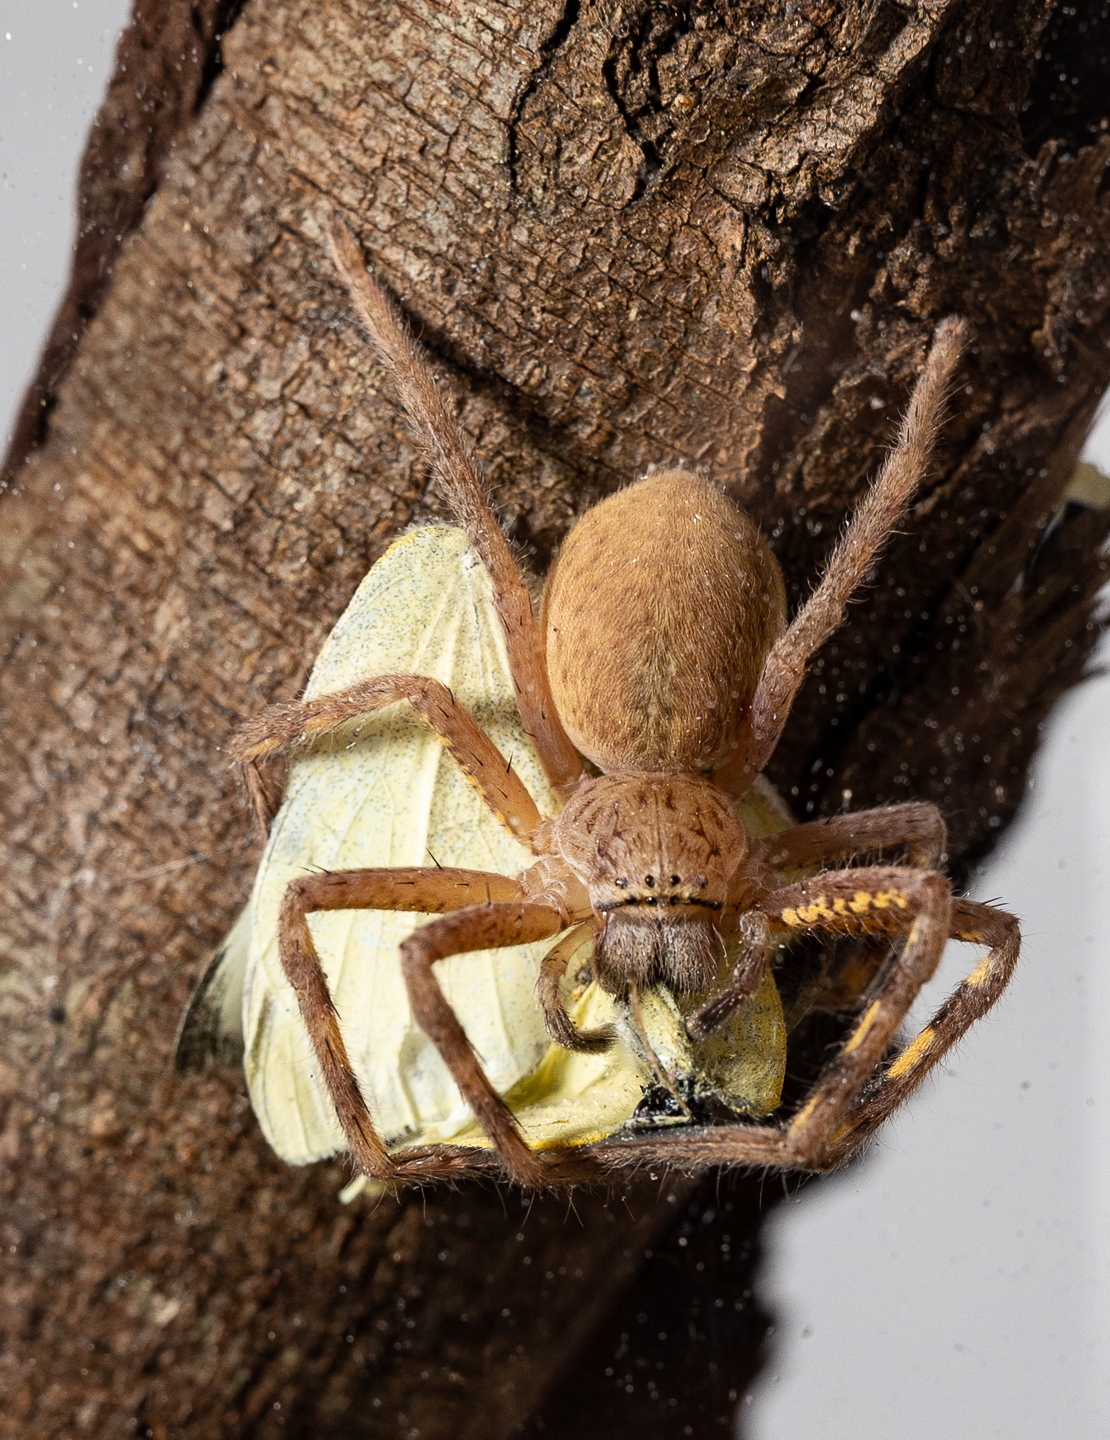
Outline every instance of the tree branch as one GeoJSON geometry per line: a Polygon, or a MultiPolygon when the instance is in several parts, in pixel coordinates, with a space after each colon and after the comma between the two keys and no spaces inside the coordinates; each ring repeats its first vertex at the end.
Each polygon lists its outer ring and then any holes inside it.
{"type": "MultiPolygon", "coordinates": [[[[786,6],[456,3],[419,6],[255,2],[214,47],[235,7],[203,6],[199,55],[173,82],[170,34],[145,40],[165,127],[142,142],[146,180],[105,187],[95,213],[127,212],[74,282],[90,321],[75,350],[51,350],[13,454],[3,498],[5,777],[4,1197],[3,1387],[14,1433],[170,1436],[506,1435],[536,1410],[588,1330],[623,1290],[670,1335],[698,1285],[672,1229],[673,1263],[643,1258],[670,1227],[706,1215],[707,1258],[727,1225],[741,1259],[715,1275],[739,1301],[754,1257],[760,1193],[748,1182],[557,1201],[475,1188],[340,1207],[341,1165],[287,1169],[265,1150],[236,1077],[170,1078],[172,1038],[191,987],[245,895],[258,850],[221,748],[239,720],[298,691],[318,646],[387,539],[440,505],[323,252],[323,226],[337,204],[463,395],[459,423],[495,481],[509,533],[541,571],[575,513],[653,463],[701,466],[752,511],[783,559],[794,602],[809,588],[889,440],[937,318],[963,313],[975,333],[933,476],[850,621],[819,655],[774,762],[773,777],[802,817],[894,800],[936,800],[949,820],[956,876],[989,847],[1017,806],[1040,722],[1090,654],[1107,516],[1059,507],[1087,424],[1109,376],[1110,224],[1097,87],[1081,87],[1058,124],[1036,49],[1048,2],[786,6]]],[[[618,1308],[545,1410],[548,1435],[715,1434],[755,1364],[762,1317],[747,1300],[668,1358],[664,1387],[613,1390],[613,1337],[637,1332],[618,1308]]],[[[125,153],[131,70],[117,77],[93,156],[125,153]]],[[[1081,50],[1060,11],[1052,42],[1081,50]]]]}

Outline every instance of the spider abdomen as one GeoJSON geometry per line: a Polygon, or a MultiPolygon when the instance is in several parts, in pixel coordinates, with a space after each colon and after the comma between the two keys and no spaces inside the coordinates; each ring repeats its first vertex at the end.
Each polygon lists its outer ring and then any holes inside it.
{"type": "Polygon", "coordinates": [[[767,653],[785,624],[784,588],[778,564],[756,526],[718,489],[689,472],[665,470],[619,492],[589,511],[571,532],[553,568],[543,600],[547,657],[554,701],[566,732],[579,750],[603,770],[665,771],[696,775],[727,760],[747,728],[752,700],[767,653]]]}

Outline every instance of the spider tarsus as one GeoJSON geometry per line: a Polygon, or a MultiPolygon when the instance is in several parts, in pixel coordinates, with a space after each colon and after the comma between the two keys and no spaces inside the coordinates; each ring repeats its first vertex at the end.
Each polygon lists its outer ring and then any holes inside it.
{"type": "Polygon", "coordinates": [[[733,999],[732,992],[725,996],[716,997],[687,1019],[686,1028],[689,1038],[698,1043],[703,1042],[723,1026],[738,1007],[744,997],[733,999]]]}
{"type": "Polygon", "coordinates": [[[592,1029],[579,1029],[570,1019],[562,1009],[554,1014],[544,1012],[545,1027],[551,1039],[569,1051],[584,1054],[600,1054],[608,1050],[616,1040],[617,1034],[615,1027],[609,1024],[592,1029]]]}

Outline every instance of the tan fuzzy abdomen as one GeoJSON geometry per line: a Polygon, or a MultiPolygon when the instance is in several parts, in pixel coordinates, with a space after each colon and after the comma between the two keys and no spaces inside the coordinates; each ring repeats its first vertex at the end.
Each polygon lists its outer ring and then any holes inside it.
{"type": "Polygon", "coordinates": [[[543,601],[547,656],[555,704],[576,748],[604,770],[637,770],[697,773],[724,762],[746,731],[753,696],[766,654],[785,624],[784,586],[776,560],[754,524],[714,486],[684,471],[661,472],[612,496],[587,513],[570,534],[552,570],[543,601]]]}

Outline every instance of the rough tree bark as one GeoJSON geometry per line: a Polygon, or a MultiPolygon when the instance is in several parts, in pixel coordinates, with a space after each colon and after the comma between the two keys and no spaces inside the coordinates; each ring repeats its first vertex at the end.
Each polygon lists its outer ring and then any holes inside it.
{"type": "Polygon", "coordinates": [[[756,1364],[764,1319],[750,1296],[761,1199],[751,1180],[535,1201],[477,1186],[344,1209],[341,1163],[293,1171],[266,1151],[236,1076],[174,1081],[168,1067],[179,1012],[249,886],[257,844],[221,747],[238,719],[299,687],[317,647],[367,567],[401,526],[440,509],[323,254],[321,226],[338,204],[460,390],[462,423],[491,470],[511,533],[541,570],[576,511],[655,461],[705,467],[771,535],[797,598],[882,453],[935,319],[957,310],[976,327],[934,478],[866,600],[816,664],[772,772],[802,814],[914,797],[936,799],[951,819],[953,875],[984,854],[1016,808],[1041,718],[1084,668],[1107,516],[1059,504],[1096,400],[1110,378],[1106,94],[1107,9],[1077,15],[1041,0],[611,3],[186,3],[140,4],[83,179],[83,235],[73,287],[15,443],[3,498],[6,967],[3,985],[3,1433],[29,1436],[501,1436],[525,1422],[549,1435],[720,1434],[756,1364]]]}

